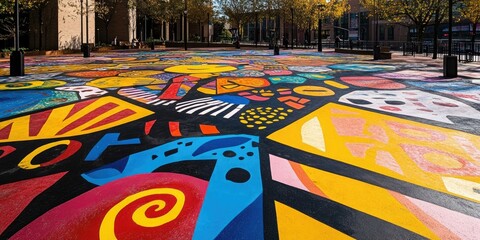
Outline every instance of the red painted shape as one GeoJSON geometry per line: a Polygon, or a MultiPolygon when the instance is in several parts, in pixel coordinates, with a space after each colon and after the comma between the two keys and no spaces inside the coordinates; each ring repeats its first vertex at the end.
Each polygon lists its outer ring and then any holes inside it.
{"type": "Polygon", "coordinates": [[[79,111],[89,105],[95,102],[98,99],[91,99],[86,101],[85,101],[74,104],[73,108],[72,109],[66,117],[65,119],[67,119],[72,116],[79,111]]]}
{"type": "Polygon", "coordinates": [[[150,132],[152,128],[156,121],[157,120],[151,120],[153,121],[149,121],[145,123],[145,129],[144,127],[145,133],[147,136],[150,132]]]}
{"type": "Polygon", "coordinates": [[[179,122],[169,122],[169,128],[171,135],[175,137],[179,137],[183,135],[181,133],[180,130],[180,126],[179,122]]]}
{"type": "Polygon", "coordinates": [[[153,205],[145,211],[145,215],[150,218],[164,216],[166,212],[172,209],[172,205],[177,203],[171,194],[152,194],[135,200],[119,211],[115,218],[114,227],[116,238],[121,239],[160,239],[181,239],[192,239],[193,234],[208,185],[207,181],[181,174],[169,173],[152,173],[150,174],[140,174],[120,179],[95,188],[50,210],[30,223],[12,236],[11,240],[22,239],[59,239],[60,235],[62,239],[98,239],[101,223],[107,212],[114,206],[128,197],[138,193],[153,189],[161,189],[170,188],[180,190],[185,195],[185,202],[179,215],[173,220],[160,226],[150,227],[143,227],[136,224],[132,221],[133,212],[143,205],[150,203],[154,200],[162,200],[167,204],[160,211],[153,205]]]}
{"type": "Polygon", "coordinates": [[[135,114],[136,112],[130,109],[125,109],[108,117],[86,128],[83,130],[88,130],[92,129],[108,124],[125,118],[135,114]]]}
{"type": "Polygon", "coordinates": [[[179,90],[182,85],[181,81],[180,83],[171,83],[168,87],[159,98],[163,100],[178,100],[182,98],[183,97],[177,96],[177,94],[179,90]]]}
{"type": "Polygon", "coordinates": [[[45,111],[33,114],[30,115],[29,134],[29,136],[37,136],[40,131],[41,130],[48,119],[52,111],[53,110],[49,110],[45,111]]]}
{"type": "Polygon", "coordinates": [[[217,126],[212,125],[208,125],[200,124],[200,128],[202,133],[206,135],[217,134],[219,134],[220,133],[216,127],[217,126]]]}
{"type": "Polygon", "coordinates": [[[2,129],[0,131],[0,139],[8,139],[10,134],[13,123],[13,122],[11,123],[2,129]]]}
{"type": "Polygon", "coordinates": [[[97,117],[106,112],[119,106],[118,104],[114,103],[107,103],[96,109],[88,113],[84,116],[78,119],[65,127],[56,134],[58,136],[66,133],[97,117]]]}
{"type": "Polygon", "coordinates": [[[0,150],[2,150],[3,151],[1,155],[0,154],[0,159],[8,155],[16,150],[17,149],[11,146],[0,146],[0,150]]]}
{"type": "Polygon", "coordinates": [[[3,215],[0,219],[0,234],[11,224],[31,201],[38,195],[51,186],[66,174],[65,172],[55,174],[11,183],[0,185],[0,211],[3,215]]]}
{"type": "Polygon", "coordinates": [[[49,166],[64,160],[76,153],[81,147],[82,146],[81,142],[76,141],[74,140],[70,140],[70,142],[67,147],[60,155],[53,159],[47,162],[39,164],[43,167],[48,166],[49,166]]]}

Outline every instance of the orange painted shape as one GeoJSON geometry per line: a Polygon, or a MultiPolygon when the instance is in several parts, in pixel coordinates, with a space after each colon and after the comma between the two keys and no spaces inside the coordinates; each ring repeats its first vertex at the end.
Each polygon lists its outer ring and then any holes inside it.
{"type": "Polygon", "coordinates": [[[305,106],[294,102],[288,101],[290,102],[285,102],[285,104],[289,106],[298,110],[299,109],[305,108],[303,107],[305,106]]]}
{"type": "Polygon", "coordinates": [[[207,135],[218,134],[220,133],[216,127],[217,126],[212,125],[208,125],[200,124],[200,129],[203,134],[207,135]]]}
{"type": "Polygon", "coordinates": [[[291,101],[299,101],[300,98],[291,96],[287,96],[283,97],[280,97],[277,99],[281,102],[285,102],[290,100],[291,101]]]}
{"type": "Polygon", "coordinates": [[[170,132],[173,137],[181,137],[182,135],[180,131],[180,126],[179,122],[169,122],[169,126],[170,132]]]}
{"type": "Polygon", "coordinates": [[[310,100],[305,98],[303,98],[298,101],[300,104],[305,104],[309,102],[310,102],[310,100]]]}
{"type": "Polygon", "coordinates": [[[300,164],[297,163],[292,161],[288,161],[298,178],[303,184],[310,192],[322,197],[327,198],[329,197],[319,188],[312,182],[311,178],[307,175],[303,169],[300,164]]]}
{"type": "Polygon", "coordinates": [[[249,90],[256,88],[266,87],[270,85],[270,83],[267,79],[259,78],[248,78],[244,77],[240,78],[230,77],[220,77],[218,78],[217,79],[217,94],[229,93],[233,92],[237,92],[249,90]]]}

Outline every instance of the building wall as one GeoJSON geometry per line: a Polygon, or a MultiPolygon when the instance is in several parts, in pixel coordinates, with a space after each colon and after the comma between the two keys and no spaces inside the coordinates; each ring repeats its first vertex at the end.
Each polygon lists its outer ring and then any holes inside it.
{"type": "Polygon", "coordinates": [[[83,31],[81,28],[81,16],[80,12],[81,8],[81,0],[58,0],[58,49],[80,49],[82,37],[81,35],[83,32],[83,39],[84,43],[95,43],[95,17],[94,8],[95,0],[83,0],[83,11],[84,9],[83,18],[83,31]],[[87,26],[87,20],[88,22],[88,29],[87,26]],[[87,8],[87,3],[88,5],[88,11],[87,8]],[[87,13],[88,15],[88,21],[87,18],[87,13]],[[88,42],[87,39],[87,34],[88,36],[88,42]]]}
{"type": "MultiPolygon", "coordinates": [[[[30,16],[31,20],[29,30],[30,31],[29,38],[30,48],[33,49],[49,50],[64,49],[80,49],[81,43],[81,36],[80,7],[80,0],[52,0],[42,9],[38,9],[32,12],[30,16]]],[[[93,10],[95,0],[88,0],[89,8],[90,10],[88,18],[89,23],[88,34],[90,43],[95,43],[95,18],[93,10]]],[[[83,18],[84,24],[83,28],[84,40],[86,42],[87,29],[86,26],[86,15],[84,14],[83,18]]],[[[83,0],[84,7],[84,11],[86,11],[86,0],[83,0]]]]}

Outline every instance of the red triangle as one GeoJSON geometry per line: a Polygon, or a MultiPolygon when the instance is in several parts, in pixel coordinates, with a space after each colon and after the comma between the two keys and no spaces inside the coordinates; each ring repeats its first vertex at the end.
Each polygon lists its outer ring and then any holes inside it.
{"type": "Polygon", "coordinates": [[[11,224],[31,201],[37,196],[55,183],[68,172],[63,172],[55,174],[11,183],[2,185],[0,187],[0,211],[3,215],[0,219],[0,234],[11,224]]]}

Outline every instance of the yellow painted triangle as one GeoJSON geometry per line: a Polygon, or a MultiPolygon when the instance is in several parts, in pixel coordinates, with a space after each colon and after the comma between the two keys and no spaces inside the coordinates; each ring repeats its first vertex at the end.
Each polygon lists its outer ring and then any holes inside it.
{"type": "Polygon", "coordinates": [[[279,238],[281,240],[297,239],[308,240],[329,240],[334,239],[338,240],[349,239],[355,239],[333,228],[310,217],[290,207],[279,202],[275,201],[275,206],[276,210],[279,238]]]}

